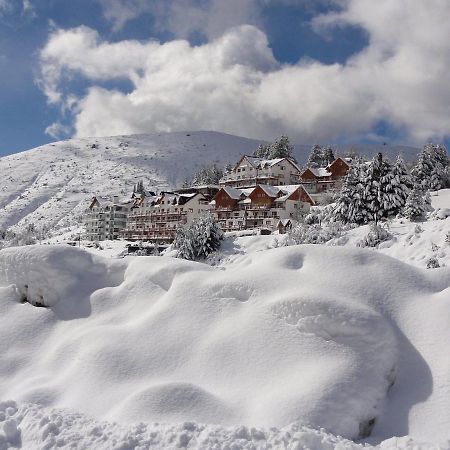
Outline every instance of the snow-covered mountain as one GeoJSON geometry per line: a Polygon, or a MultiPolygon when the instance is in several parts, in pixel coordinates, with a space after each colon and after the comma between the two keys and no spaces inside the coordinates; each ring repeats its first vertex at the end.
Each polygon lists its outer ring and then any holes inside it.
{"type": "Polygon", "coordinates": [[[0,230],[16,225],[23,226],[32,223],[39,227],[57,228],[74,222],[82,213],[94,195],[109,197],[115,195],[123,197],[131,194],[133,186],[138,180],[143,180],[146,188],[158,190],[176,187],[202,165],[214,162],[221,164],[236,160],[241,154],[251,152],[260,142],[220,133],[202,132],[177,133],[123,136],[100,138],[67,140],[46,145],[24,152],[0,158],[0,230]]]}
{"type": "MultiPolygon", "coordinates": [[[[39,229],[46,228],[51,229],[64,227],[78,221],[93,195],[109,197],[116,195],[123,197],[130,194],[136,181],[143,180],[145,187],[154,190],[174,188],[203,165],[215,162],[221,165],[238,160],[241,155],[251,153],[261,141],[215,132],[188,132],[181,132],[67,140],[46,145],[27,151],[0,158],[0,230],[8,228],[23,228],[32,223],[39,229]]],[[[389,155],[395,155],[401,151],[409,161],[418,151],[413,147],[377,146],[357,146],[361,153],[370,155],[380,150],[389,155]]],[[[311,145],[295,145],[295,156],[301,164],[306,160],[311,145]]],[[[340,146],[337,150],[342,151],[349,148],[340,146]]]]}

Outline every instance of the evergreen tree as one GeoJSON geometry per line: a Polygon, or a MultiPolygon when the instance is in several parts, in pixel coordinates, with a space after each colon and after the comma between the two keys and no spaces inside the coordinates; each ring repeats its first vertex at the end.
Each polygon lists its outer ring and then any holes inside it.
{"type": "Polygon", "coordinates": [[[253,156],[258,158],[265,159],[269,159],[271,150],[270,151],[271,144],[260,144],[256,150],[254,151],[253,156]]]}
{"type": "Polygon", "coordinates": [[[334,153],[334,151],[331,146],[327,146],[327,147],[323,149],[323,158],[322,163],[323,167],[327,167],[330,164],[336,159],[334,153]]]}
{"type": "Polygon", "coordinates": [[[205,258],[210,254],[217,250],[220,246],[223,235],[222,231],[211,215],[207,214],[195,220],[190,224],[186,226],[178,228],[174,242],[174,248],[177,249],[177,257],[190,260],[196,260],[205,258]]]}
{"type": "Polygon", "coordinates": [[[378,153],[369,164],[367,168],[365,182],[366,200],[368,209],[370,212],[370,220],[374,220],[376,224],[381,218],[388,217],[389,213],[392,208],[391,201],[393,204],[393,200],[390,195],[393,191],[392,186],[392,181],[393,179],[391,166],[388,160],[384,159],[382,153],[378,153]]]}
{"type": "Polygon", "coordinates": [[[288,136],[283,135],[277,139],[270,145],[269,154],[269,159],[282,158],[289,158],[295,160],[293,153],[293,146],[291,145],[288,136]]]}
{"type": "Polygon", "coordinates": [[[399,154],[392,169],[392,176],[388,185],[387,192],[391,197],[390,200],[390,206],[387,208],[388,216],[397,215],[401,210],[405,204],[409,193],[412,187],[412,183],[411,178],[406,168],[406,166],[401,156],[399,154]]]}
{"type": "Polygon", "coordinates": [[[311,149],[307,162],[307,167],[314,168],[324,167],[323,166],[323,150],[321,146],[317,144],[315,144],[311,149]]]}
{"type": "Polygon", "coordinates": [[[366,177],[366,167],[361,161],[357,161],[354,165],[351,166],[346,176],[339,196],[336,203],[336,207],[334,213],[335,219],[347,223],[355,223],[362,224],[370,221],[370,215],[366,201],[366,189],[363,181],[366,177]]]}
{"type": "Polygon", "coordinates": [[[403,215],[412,221],[423,220],[425,217],[426,212],[430,209],[431,203],[428,190],[424,192],[421,185],[417,183],[413,187],[408,196],[405,206],[403,210],[403,215]]]}
{"type": "Polygon", "coordinates": [[[142,180],[139,180],[134,186],[133,192],[135,193],[144,194],[145,192],[144,185],[142,180]]]}
{"type": "Polygon", "coordinates": [[[223,169],[221,169],[215,164],[210,165],[202,167],[196,172],[191,180],[187,179],[183,182],[183,187],[205,185],[215,185],[219,184],[219,180],[223,177],[223,169]]]}
{"type": "Polygon", "coordinates": [[[419,155],[418,160],[412,171],[412,175],[414,179],[415,183],[419,183],[423,189],[429,189],[433,190],[450,186],[449,158],[446,148],[442,145],[436,145],[431,143],[427,143],[419,155]]]}

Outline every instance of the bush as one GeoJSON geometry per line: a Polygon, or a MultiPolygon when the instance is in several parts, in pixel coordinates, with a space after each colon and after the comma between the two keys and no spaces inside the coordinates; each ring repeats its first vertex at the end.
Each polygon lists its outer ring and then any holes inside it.
{"type": "Polygon", "coordinates": [[[212,253],[216,251],[220,248],[223,232],[214,220],[212,216],[208,214],[192,221],[192,223],[178,229],[174,242],[174,247],[177,251],[177,257],[189,260],[197,260],[205,258],[212,253]]]}
{"type": "Polygon", "coordinates": [[[391,239],[393,235],[389,232],[389,228],[387,224],[383,225],[373,223],[370,225],[370,229],[368,233],[362,240],[357,243],[357,246],[362,247],[373,247],[371,248],[377,247],[380,243],[391,239]]]}
{"type": "Polygon", "coordinates": [[[284,245],[313,244],[324,244],[335,238],[341,237],[346,229],[340,221],[326,225],[314,224],[310,225],[304,224],[299,224],[292,228],[288,233],[284,245]]]}

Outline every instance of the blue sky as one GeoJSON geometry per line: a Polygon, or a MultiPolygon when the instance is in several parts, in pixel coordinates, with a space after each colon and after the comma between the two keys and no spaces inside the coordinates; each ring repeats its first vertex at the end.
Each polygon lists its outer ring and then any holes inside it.
{"type": "Polygon", "coordinates": [[[419,145],[428,140],[449,143],[450,95],[447,88],[450,63],[449,25],[444,18],[450,16],[449,2],[438,0],[378,0],[144,0],[0,0],[0,155],[27,149],[55,140],[74,136],[105,135],[204,128],[268,140],[286,132],[295,142],[396,142],[419,145]]]}

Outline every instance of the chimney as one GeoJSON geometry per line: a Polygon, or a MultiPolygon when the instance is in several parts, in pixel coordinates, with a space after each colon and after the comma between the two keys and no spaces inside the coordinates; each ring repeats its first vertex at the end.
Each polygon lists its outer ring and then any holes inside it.
{"type": "Polygon", "coordinates": [[[115,196],[117,195],[113,196],[113,204],[115,205],[119,203],[119,196],[115,196]]]}

